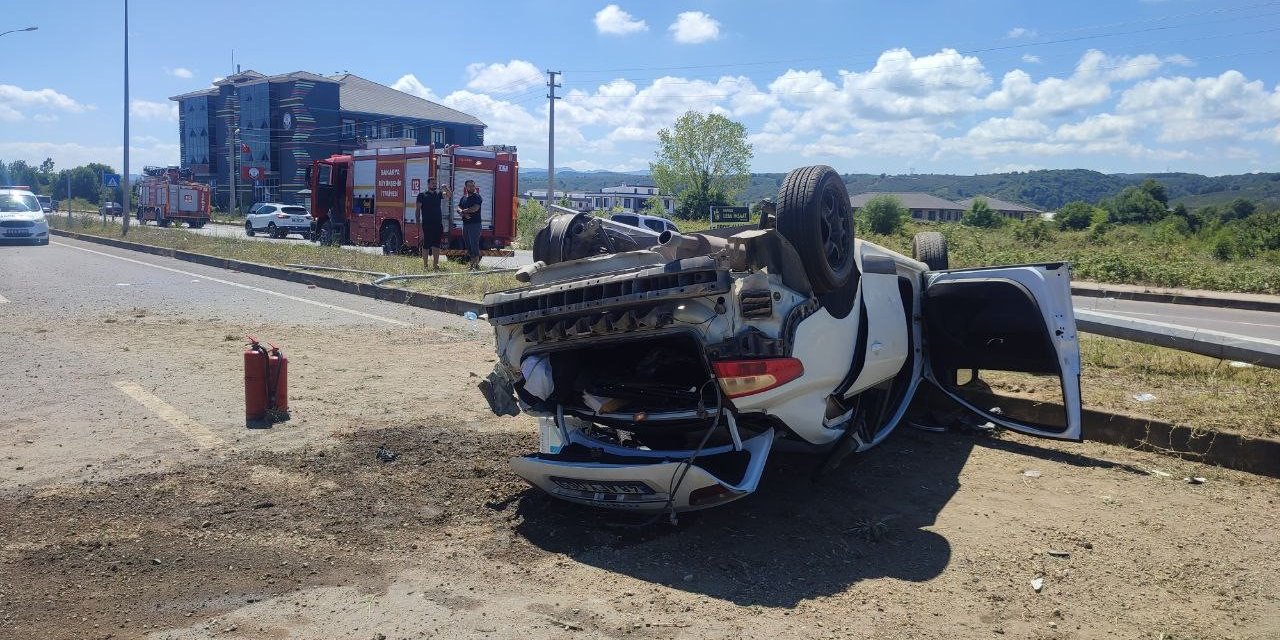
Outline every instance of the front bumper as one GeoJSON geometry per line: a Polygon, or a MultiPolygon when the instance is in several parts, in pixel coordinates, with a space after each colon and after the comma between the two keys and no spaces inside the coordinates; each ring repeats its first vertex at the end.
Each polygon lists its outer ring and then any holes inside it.
{"type": "Polygon", "coordinates": [[[0,243],[13,244],[42,244],[48,242],[49,234],[47,222],[37,222],[31,226],[25,227],[0,227],[0,243]]]}
{"type": "Polygon", "coordinates": [[[774,440],[772,429],[743,441],[741,451],[730,445],[704,449],[685,472],[685,462],[694,451],[655,451],[624,447],[591,438],[580,431],[569,432],[566,443],[552,418],[542,418],[543,452],[513,458],[511,462],[514,472],[531,484],[558,498],[592,506],[641,512],[661,512],[669,507],[678,512],[702,509],[736,500],[755,491],[774,440]]]}

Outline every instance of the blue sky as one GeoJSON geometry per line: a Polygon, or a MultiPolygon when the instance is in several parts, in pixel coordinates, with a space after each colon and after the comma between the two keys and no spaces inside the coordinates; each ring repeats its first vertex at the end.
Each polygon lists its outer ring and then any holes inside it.
{"type": "MultiPolygon", "coordinates": [[[[1192,171],[1211,175],[1280,169],[1280,1],[1119,0],[1065,3],[1002,1],[892,3],[836,0],[670,2],[666,1],[370,2],[281,1],[183,3],[136,0],[130,4],[132,165],[177,163],[177,121],[169,96],[202,88],[232,70],[232,54],[241,67],[271,74],[301,69],[326,74],[345,70],[472,113],[488,123],[487,142],[519,145],[523,167],[546,167],[546,105],[543,69],[563,70],[563,99],[557,105],[557,167],[642,170],[653,157],[656,132],[688,109],[721,112],[746,124],[755,152],[754,171],[784,171],[804,164],[827,163],[844,172],[968,174],[1043,168],[1088,168],[1107,172],[1192,171]]],[[[95,160],[121,166],[122,1],[7,3],[0,30],[37,25],[40,30],[0,36],[0,160],[52,158],[61,167],[95,160]]]]}

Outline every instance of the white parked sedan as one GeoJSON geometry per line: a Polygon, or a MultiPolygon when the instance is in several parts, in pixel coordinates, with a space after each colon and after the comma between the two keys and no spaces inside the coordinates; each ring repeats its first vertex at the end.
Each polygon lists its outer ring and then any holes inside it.
{"type": "Polygon", "coordinates": [[[17,242],[44,245],[49,244],[49,232],[48,223],[39,201],[33,192],[22,189],[0,188],[0,242],[11,243],[17,242]]]}
{"type": "Polygon", "coordinates": [[[488,321],[495,326],[498,365],[480,387],[495,413],[525,412],[539,419],[540,451],[512,459],[513,470],[529,483],[563,499],[596,506],[639,511],[694,510],[725,503],[755,492],[772,448],[815,452],[815,473],[830,471],[845,457],[878,445],[902,422],[917,395],[935,408],[1032,435],[1077,441],[1081,438],[1080,359],[1070,293],[1070,267],[1061,263],[948,270],[945,238],[936,232],[918,234],[911,258],[854,237],[853,213],[843,180],[831,167],[815,166],[791,171],[778,194],[777,209],[758,226],[685,236],[669,232],[636,240],[588,215],[554,216],[535,241],[535,264],[516,275],[526,286],[484,296],[488,321]]]}
{"type": "Polygon", "coordinates": [[[246,218],[245,227],[246,235],[253,236],[257,233],[265,233],[274,238],[282,238],[290,234],[297,234],[308,237],[311,232],[311,218],[304,207],[300,206],[277,203],[258,203],[253,206],[246,218]]]}

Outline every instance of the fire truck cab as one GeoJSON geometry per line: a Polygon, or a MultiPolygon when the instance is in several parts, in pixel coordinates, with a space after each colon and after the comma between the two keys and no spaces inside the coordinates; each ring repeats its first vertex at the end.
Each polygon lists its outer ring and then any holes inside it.
{"type": "Polygon", "coordinates": [[[509,249],[516,233],[518,166],[515,147],[504,146],[461,147],[417,146],[362,150],[314,161],[308,176],[314,232],[313,239],[325,244],[353,244],[383,247],[384,253],[399,253],[420,247],[423,226],[416,213],[417,194],[425,190],[428,178],[435,177],[440,185],[449,187],[451,195],[442,205],[445,218],[443,227],[448,238],[446,255],[463,255],[461,218],[454,212],[465,180],[474,180],[483,198],[481,246],[483,255],[510,256],[515,254],[509,249]]]}

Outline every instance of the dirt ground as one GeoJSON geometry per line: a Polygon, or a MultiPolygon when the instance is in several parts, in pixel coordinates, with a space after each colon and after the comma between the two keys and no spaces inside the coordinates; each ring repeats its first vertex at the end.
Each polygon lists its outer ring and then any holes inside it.
{"type": "Polygon", "coordinates": [[[758,493],[725,507],[646,527],[620,516],[563,503],[528,488],[509,471],[508,458],[537,448],[530,419],[492,417],[473,385],[493,364],[489,334],[456,323],[361,326],[357,342],[348,326],[256,318],[173,305],[94,312],[69,301],[59,313],[11,314],[0,332],[2,400],[11,407],[0,423],[0,638],[846,638],[1280,638],[1280,558],[1280,481],[1109,446],[901,429],[888,442],[815,484],[810,457],[774,455],[758,493]],[[266,431],[243,428],[239,339],[248,328],[281,341],[290,354],[292,420],[266,431]],[[180,428],[120,390],[130,380],[188,418],[180,428]],[[382,445],[399,457],[380,463],[374,455],[382,445]],[[19,343],[42,357],[13,357],[19,343]]]}

